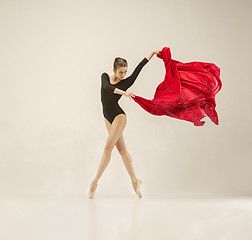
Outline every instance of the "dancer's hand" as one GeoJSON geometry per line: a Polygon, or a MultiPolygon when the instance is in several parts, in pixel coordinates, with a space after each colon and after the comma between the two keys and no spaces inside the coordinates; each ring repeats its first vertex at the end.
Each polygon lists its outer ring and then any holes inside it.
{"type": "Polygon", "coordinates": [[[153,53],[155,54],[157,54],[161,51],[157,50],[154,50],[153,53]]]}
{"type": "Polygon", "coordinates": [[[135,97],[135,94],[131,93],[133,92],[127,91],[124,93],[124,96],[126,96],[130,98],[132,100],[133,100],[132,97],[135,97]]]}

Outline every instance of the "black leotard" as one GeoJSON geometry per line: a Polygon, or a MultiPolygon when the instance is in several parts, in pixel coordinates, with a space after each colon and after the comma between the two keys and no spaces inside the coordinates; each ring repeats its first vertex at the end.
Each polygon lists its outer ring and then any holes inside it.
{"type": "Polygon", "coordinates": [[[115,84],[111,84],[109,76],[106,72],[102,73],[101,78],[101,100],[103,108],[103,114],[106,119],[112,124],[112,123],[114,119],[117,115],[122,113],[126,115],[126,114],[120,106],[119,107],[118,101],[121,97],[123,95],[115,93],[114,92],[115,88],[117,88],[125,91],[133,84],[140,72],[143,67],[148,61],[149,60],[145,57],[137,66],[131,75],[123,80],[115,84]]]}

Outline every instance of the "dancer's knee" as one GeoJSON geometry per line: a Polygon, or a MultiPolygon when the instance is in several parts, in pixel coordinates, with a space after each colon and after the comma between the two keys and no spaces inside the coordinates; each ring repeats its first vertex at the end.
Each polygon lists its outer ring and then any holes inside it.
{"type": "Polygon", "coordinates": [[[106,154],[111,154],[111,153],[113,149],[114,145],[110,143],[107,143],[104,148],[104,152],[108,153],[106,154]]]}
{"type": "Polygon", "coordinates": [[[124,148],[117,147],[118,151],[121,156],[126,156],[127,154],[127,150],[128,149],[124,148]]]}

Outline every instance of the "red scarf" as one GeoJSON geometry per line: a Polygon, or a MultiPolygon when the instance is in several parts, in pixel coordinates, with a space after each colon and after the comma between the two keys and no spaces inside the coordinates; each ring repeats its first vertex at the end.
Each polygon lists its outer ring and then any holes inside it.
{"type": "Polygon", "coordinates": [[[165,47],[156,56],[163,60],[166,72],[164,81],[160,83],[156,89],[153,100],[149,100],[136,95],[132,99],[148,112],[154,115],[166,115],[175,118],[188,121],[193,122],[195,126],[203,126],[206,121],[199,121],[203,118],[207,116],[217,125],[219,124],[217,112],[215,110],[216,103],[215,102],[215,96],[220,90],[222,86],[222,83],[220,79],[220,69],[214,63],[198,62],[192,62],[184,63],[171,59],[171,55],[170,48],[165,47]]]}

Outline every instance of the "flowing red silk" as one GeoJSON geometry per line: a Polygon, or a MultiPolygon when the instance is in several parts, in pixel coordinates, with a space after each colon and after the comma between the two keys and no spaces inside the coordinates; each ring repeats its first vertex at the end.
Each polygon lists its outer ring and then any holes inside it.
{"type": "Polygon", "coordinates": [[[203,126],[206,121],[199,121],[203,118],[207,116],[217,125],[219,124],[218,116],[215,110],[216,105],[215,100],[215,96],[220,90],[222,86],[222,83],[220,79],[220,69],[214,63],[198,62],[192,62],[184,63],[171,59],[170,47],[165,47],[156,56],[163,60],[166,72],[164,81],[160,83],[156,89],[153,100],[146,99],[140,96],[135,95],[132,99],[148,112],[154,115],[166,115],[175,118],[192,122],[196,126],[203,126]]]}

